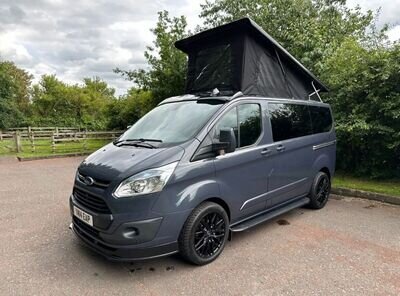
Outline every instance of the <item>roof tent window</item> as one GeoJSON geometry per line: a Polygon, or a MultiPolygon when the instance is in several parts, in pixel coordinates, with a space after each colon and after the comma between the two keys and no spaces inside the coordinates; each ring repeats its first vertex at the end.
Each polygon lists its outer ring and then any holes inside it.
{"type": "Polygon", "coordinates": [[[195,67],[194,80],[192,90],[198,92],[205,91],[209,91],[216,87],[220,90],[226,90],[231,88],[232,74],[232,68],[231,64],[232,60],[231,44],[224,44],[217,46],[208,48],[198,51],[195,57],[195,67]]]}

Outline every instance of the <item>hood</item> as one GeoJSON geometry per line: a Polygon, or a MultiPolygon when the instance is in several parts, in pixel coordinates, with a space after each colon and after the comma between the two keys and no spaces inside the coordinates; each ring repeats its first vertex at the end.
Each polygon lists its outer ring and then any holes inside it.
{"type": "Polygon", "coordinates": [[[145,169],[156,167],[180,160],[185,150],[179,146],[164,148],[151,149],[139,147],[126,146],[118,147],[111,143],[110,143],[87,157],[80,165],[78,169],[81,174],[95,178],[95,179],[110,182],[116,178],[125,178],[145,169]]]}

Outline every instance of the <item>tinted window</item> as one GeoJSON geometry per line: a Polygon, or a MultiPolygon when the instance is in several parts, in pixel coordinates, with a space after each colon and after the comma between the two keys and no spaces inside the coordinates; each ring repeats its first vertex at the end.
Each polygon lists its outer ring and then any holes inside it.
{"type": "Polygon", "coordinates": [[[269,107],[269,115],[271,120],[271,124],[273,136],[273,139],[275,142],[308,135],[312,134],[312,124],[309,110],[307,105],[293,104],[272,103],[268,105],[269,107]]]}
{"type": "Polygon", "coordinates": [[[240,127],[239,132],[240,137],[239,146],[242,147],[251,145],[255,143],[259,137],[261,133],[261,127],[262,123],[261,118],[261,112],[259,104],[244,104],[239,106],[238,107],[238,111],[239,123],[240,127]]]}
{"type": "Polygon", "coordinates": [[[237,147],[242,147],[249,146],[255,143],[261,134],[262,128],[261,109],[259,104],[244,104],[232,109],[221,118],[215,126],[214,129],[213,136],[214,140],[219,140],[219,133],[220,129],[225,128],[233,128],[236,136],[237,147]]]}
{"type": "Polygon", "coordinates": [[[332,118],[331,114],[330,109],[326,107],[310,106],[310,110],[312,121],[313,129],[314,133],[330,132],[332,125],[332,118]]]}

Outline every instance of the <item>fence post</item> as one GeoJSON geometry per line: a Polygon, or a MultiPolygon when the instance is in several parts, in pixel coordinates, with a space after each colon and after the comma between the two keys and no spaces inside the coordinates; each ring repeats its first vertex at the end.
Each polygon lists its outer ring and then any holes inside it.
{"type": "Polygon", "coordinates": [[[51,142],[52,150],[53,155],[55,152],[55,136],[53,131],[52,134],[52,144],[51,142]]]}
{"type": "Polygon", "coordinates": [[[34,153],[35,151],[35,149],[34,136],[33,131],[30,135],[32,136],[30,136],[31,144],[31,152],[34,153]]]}
{"type": "Polygon", "coordinates": [[[16,152],[19,153],[22,151],[21,142],[20,135],[19,131],[16,131],[14,135],[15,142],[16,148],[16,152]]]}
{"type": "Polygon", "coordinates": [[[32,131],[31,126],[28,126],[27,129],[27,136],[30,141],[31,139],[31,135],[32,137],[31,133],[32,131]]]}
{"type": "Polygon", "coordinates": [[[59,128],[57,127],[55,127],[55,131],[57,136],[59,135],[59,128]]]}
{"type": "Polygon", "coordinates": [[[83,137],[84,137],[83,147],[84,151],[84,153],[86,153],[87,147],[87,132],[85,129],[84,133],[83,137]]]}

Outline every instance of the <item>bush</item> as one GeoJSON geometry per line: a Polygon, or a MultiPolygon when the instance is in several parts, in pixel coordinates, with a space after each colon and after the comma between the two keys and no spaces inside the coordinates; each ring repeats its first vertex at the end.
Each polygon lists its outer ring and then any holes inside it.
{"type": "Polygon", "coordinates": [[[331,103],[337,123],[338,147],[337,168],[359,175],[368,176],[375,178],[400,177],[400,63],[400,45],[393,45],[389,47],[365,48],[353,40],[349,40],[328,60],[325,78],[331,88],[331,92],[327,101],[331,103]]]}

